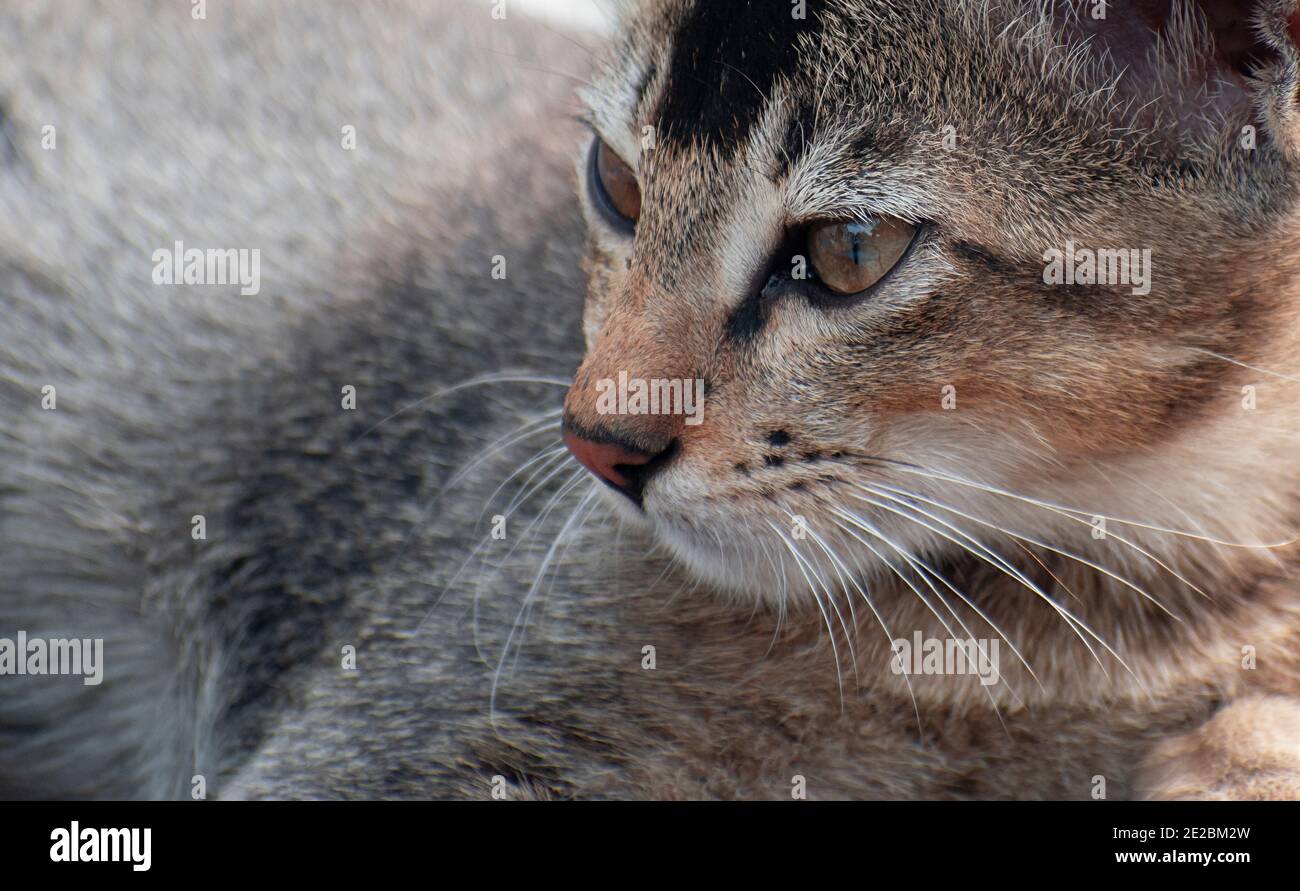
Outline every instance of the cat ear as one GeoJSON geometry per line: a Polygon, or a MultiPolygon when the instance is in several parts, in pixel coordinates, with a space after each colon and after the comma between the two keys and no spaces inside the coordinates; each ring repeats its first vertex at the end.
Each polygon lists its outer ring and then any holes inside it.
{"type": "Polygon", "coordinates": [[[1300,15],[1296,0],[1074,0],[1067,5],[1066,28],[1082,39],[1117,76],[1116,93],[1136,126],[1173,132],[1183,144],[1202,144],[1231,128],[1253,127],[1292,156],[1300,155],[1300,106],[1296,103],[1300,84],[1300,15]]]}

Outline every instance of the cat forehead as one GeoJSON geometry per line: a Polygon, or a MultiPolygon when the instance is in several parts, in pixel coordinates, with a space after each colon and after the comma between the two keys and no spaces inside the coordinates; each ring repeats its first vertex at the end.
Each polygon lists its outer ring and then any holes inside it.
{"type": "MultiPolygon", "coordinates": [[[[990,3],[961,0],[643,0],[627,18],[584,93],[601,136],[639,172],[653,199],[675,195],[685,204],[726,202],[719,181],[758,174],[782,185],[791,205],[806,216],[855,204],[909,218],[910,209],[1014,240],[1022,253],[1062,232],[1113,220],[1115,203],[1170,201],[1161,183],[1197,179],[1184,171],[1181,134],[1128,117],[1128,111],[1153,105],[1141,90],[1158,88],[1179,72],[1172,52],[1127,95],[1115,88],[1122,69],[1054,4],[1031,0],[990,3]]],[[[1207,165],[1219,149],[1215,132],[1194,147],[1196,164],[1207,165]]]]}
{"type": "Polygon", "coordinates": [[[622,42],[611,56],[590,104],[603,124],[634,128],[653,127],[655,140],[709,151],[724,162],[746,145],[774,106],[789,104],[795,84],[807,80],[809,71],[833,48],[825,43],[836,31],[827,27],[833,17],[833,4],[824,0],[789,3],[784,0],[656,0],[642,6],[624,31],[622,42]]]}
{"type": "MultiPolygon", "coordinates": [[[[726,161],[751,139],[772,112],[830,117],[854,113],[843,90],[820,89],[832,85],[843,87],[878,109],[890,100],[903,98],[897,87],[902,82],[911,90],[942,48],[933,43],[951,39],[960,49],[961,39],[935,31],[939,6],[932,0],[903,8],[874,0],[654,0],[639,7],[626,23],[620,39],[612,49],[588,99],[601,123],[634,128],[653,127],[657,140],[712,151],[726,161]]],[[[945,30],[956,32],[960,16],[946,16],[945,30]]]]}
{"type": "Polygon", "coordinates": [[[670,33],[670,44],[659,53],[659,62],[646,70],[640,88],[639,105],[652,104],[657,137],[671,144],[702,146],[726,160],[747,143],[773,102],[811,66],[819,54],[819,39],[827,17],[825,4],[817,0],[802,9],[782,2],[755,3],[744,0],[686,3],[662,19],[670,33]]]}

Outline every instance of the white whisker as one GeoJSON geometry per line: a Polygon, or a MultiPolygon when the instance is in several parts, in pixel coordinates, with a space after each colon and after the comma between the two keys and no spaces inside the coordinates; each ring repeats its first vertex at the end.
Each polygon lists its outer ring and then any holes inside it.
{"type": "Polygon", "coordinates": [[[571,386],[571,381],[532,375],[495,374],[477,377],[456,384],[434,393],[404,407],[382,419],[349,442],[349,447],[367,436],[389,421],[408,411],[433,400],[473,387],[499,383],[543,384],[566,387],[571,386]]]}
{"type": "MultiPolygon", "coordinates": [[[[564,464],[568,452],[567,447],[562,444],[553,444],[542,449],[522,464],[499,484],[485,501],[478,519],[481,524],[484,515],[501,492],[514,478],[534,464],[538,465],[520,486],[519,490],[509,503],[503,515],[509,517],[520,504],[527,500],[535,489],[529,489],[535,479],[549,468],[564,464]]],[[[537,488],[543,487],[550,477],[539,482],[537,488]]]]}
{"type": "Polygon", "coordinates": [[[575,520],[588,503],[598,492],[593,480],[588,489],[554,538],[540,565],[536,576],[525,596],[504,644],[493,675],[489,699],[489,723],[495,728],[495,706],[500,678],[513,641],[520,624],[540,586],[545,574],[566,534],[573,526],[575,520]]]}
{"type": "Polygon", "coordinates": [[[517,427],[488,445],[482,454],[478,455],[453,476],[442,488],[438,495],[450,490],[482,464],[514,445],[531,437],[554,428],[558,430],[560,425],[558,418],[563,409],[559,409],[517,427]]]}
{"type": "MultiPolygon", "coordinates": [[[[584,498],[583,503],[591,502],[576,524],[553,562],[550,582],[541,599],[546,601],[553,591],[566,555],[574,540],[576,540],[593,513],[602,505],[599,499],[594,497],[598,491],[597,485],[593,479],[590,490],[584,498]]],[[[517,666],[517,662],[527,633],[528,619],[532,609],[532,604],[526,604],[523,623],[515,648],[515,656],[511,671],[512,678],[517,666]]],[[[582,503],[574,511],[579,514],[582,510],[582,503]]]]}
{"type": "MultiPolygon", "coordinates": [[[[541,528],[547,518],[559,503],[566,496],[583,481],[587,474],[586,468],[578,467],[573,470],[568,478],[548,500],[539,514],[529,523],[524,532],[497,564],[495,570],[486,579],[495,580],[500,574],[511,557],[520,546],[531,540],[535,532],[541,528]]],[[[472,619],[473,639],[476,650],[483,659],[479,638],[479,605],[485,578],[481,574],[476,581],[472,602],[472,619]]]]}
{"type": "Polygon", "coordinates": [[[1202,353],[1243,368],[1276,378],[1300,384],[1300,379],[1278,372],[1248,364],[1235,359],[1204,348],[1190,347],[1193,351],[1202,353]]]}
{"type": "MultiPolygon", "coordinates": [[[[849,527],[837,522],[841,529],[847,532],[871,551],[899,580],[903,582],[938,620],[950,639],[957,640],[958,636],[947,622],[924,595],[894,564],[872,545],[852,531],[849,527]]],[[[978,649],[987,661],[990,654],[947,602],[931,584],[931,589],[957,621],[970,640],[974,641],[978,649]]],[[[882,541],[885,540],[864,519],[853,516],[852,523],[882,541]]],[[[1007,729],[992,692],[983,688],[1004,731],[1007,729]]],[[[1018,703],[1019,698],[1005,681],[1002,682],[1018,703]]]]}
{"type": "MultiPolygon", "coordinates": [[[[827,544],[821,536],[809,526],[805,525],[806,530],[831,560],[833,569],[843,585],[850,608],[851,618],[855,633],[857,626],[856,615],[853,611],[851,597],[847,597],[849,581],[852,574],[827,544]],[[844,572],[840,572],[840,567],[844,568],[844,572]]],[[[846,633],[846,643],[848,647],[855,680],[855,687],[860,688],[860,678],[858,674],[858,662],[851,634],[842,614],[839,609],[834,596],[828,587],[827,592],[828,599],[846,633]]],[[[787,511],[788,516],[794,519],[795,515],[787,511]]]]}
{"type": "Polygon", "coordinates": [[[835,640],[835,634],[827,612],[822,604],[814,583],[804,568],[805,560],[798,552],[792,541],[787,538],[782,530],[770,521],[765,521],[790,552],[796,562],[796,566],[804,577],[808,584],[818,608],[821,613],[829,634],[841,703],[841,711],[844,712],[843,681],[838,646],[835,640]]]}
{"type": "Polygon", "coordinates": [[[962,530],[948,522],[928,514],[920,508],[911,508],[919,513],[925,514],[963,538],[966,542],[961,541],[922,520],[904,513],[884,503],[860,495],[850,495],[857,499],[894,513],[928,529],[976,556],[1021,584],[1046,603],[1071,627],[1105,674],[1109,676],[1104,664],[1094,648],[1083,636],[1079,629],[1085,630],[1127,670],[1136,678],[1136,674],[1110,645],[1085,623],[1068,610],[1057,603],[1031,580],[1004,559],[962,530]]]}
{"type": "MultiPolygon", "coordinates": [[[[1000,532],[1010,537],[1033,544],[1077,562],[1103,574],[1140,595],[1180,623],[1184,620],[1161,603],[1149,593],[1128,579],[1092,561],[1071,552],[1046,543],[1036,538],[1012,531],[1002,526],[964,512],[945,503],[909,491],[901,490],[885,484],[870,484],[867,488],[875,494],[900,503],[907,503],[888,492],[900,494],[909,499],[918,500],[1000,532]]],[[[1200,590],[1192,586],[1194,590],[1200,590]]]]}
{"type": "Polygon", "coordinates": [[[1032,505],[1061,512],[1065,515],[1077,514],[1085,518],[1097,517],[1112,522],[1230,547],[1253,549],[1274,549],[1288,547],[1300,539],[1294,537],[1287,541],[1269,544],[1255,544],[1227,541],[1194,533],[1108,515],[1101,512],[1069,507],[1013,493],[1001,488],[980,483],[954,475],[946,471],[941,471],[901,462],[889,462],[897,470],[933,479],[955,483],[1006,497],[1032,505]]]}
{"type": "MultiPolygon", "coordinates": [[[[995,631],[1024,666],[1031,677],[1042,688],[1041,682],[1023,655],[996,623],[944,576],[917,555],[912,554],[904,547],[886,535],[873,524],[870,529],[863,529],[878,538],[897,552],[917,570],[918,574],[931,590],[947,605],[946,601],[939,592],[926,578],[926,572],[941,582],[979,617],[995,631]]],[[[841,508],[835,508],[834,512],[842,518],[854,523],[866,520],[841,508]]],[[[975,638],[968,627],[958,618],[959,623],[971,638],[975,638]]],[[[1008,687],[1009,692],[1020,701],[1018,696],[1008,687]]],[[[957,618],[957,614],[948,606],[949,611],[957,618]]]]}
{"type": "MultiPolygon", "coordinates": [[[[864,600],[885,635],[892,651],[893,635],[883,617],[864,588],[850,574],[850,579],[853,587],[864,600]]],[[[924,733],[920,714],[919,707],[909,676],[904,675],[904,680],[907,687],[917,721],[919,735],[924,733]]],[[[773,527],[779,536],[784,538],[782,531],[773,527]]]]}

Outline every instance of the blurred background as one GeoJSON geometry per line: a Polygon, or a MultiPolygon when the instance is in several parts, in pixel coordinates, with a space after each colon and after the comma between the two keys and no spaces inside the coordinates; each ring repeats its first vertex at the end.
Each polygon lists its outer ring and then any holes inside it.
{"type": "MultiPolygon", "coordinates": [[[[530,15],[549,19],[558,23],[598,31],[607,30],[610,17],[615,0],[506,0],[516,3],[530,15]]],[[[471,0],[471,2],[481,3],[485,0],[471,0]]]]}

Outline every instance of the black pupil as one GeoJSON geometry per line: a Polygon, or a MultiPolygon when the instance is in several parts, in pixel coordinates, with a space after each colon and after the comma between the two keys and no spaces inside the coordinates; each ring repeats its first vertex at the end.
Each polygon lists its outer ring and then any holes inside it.
{"type": "Polygon", "coordinates": [[[850,257],[855,265],[862,265],[865,244],[874,229],[874,225],[866,225],[859,223],[844,224],[844,233],[848,243],[850,257]]]}

